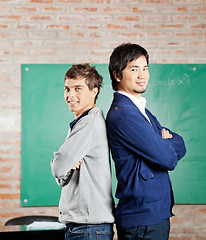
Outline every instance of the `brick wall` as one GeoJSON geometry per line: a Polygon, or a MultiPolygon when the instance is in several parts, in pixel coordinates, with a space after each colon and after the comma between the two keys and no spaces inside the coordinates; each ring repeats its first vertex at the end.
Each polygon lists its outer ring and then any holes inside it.
{"type": "MultiPolygon", "coordinates": [[[[206,63],[206,0],[201,0],[0,0],[0,7],[0,226],[11,217],[30,214],[52,214],[56,215],[58,211],[57,207],[20,208],[21,153],[21,79],[20,64],[25,63],[80,63],[84,62],[97,63],[108,63],[108,59],[113,48],[123,42],[135,42],[141,44],[150,52],[150,63],[206,63]]],[[[171,239],[199,240],[206,239],[206,205],[176,205],[175,209],[176,217],[172,219],[171,239]]]]}

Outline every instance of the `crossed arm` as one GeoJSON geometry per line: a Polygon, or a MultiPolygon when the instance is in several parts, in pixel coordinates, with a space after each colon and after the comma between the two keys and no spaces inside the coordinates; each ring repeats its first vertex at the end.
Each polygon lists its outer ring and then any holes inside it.
{"type": "MultiPolygon", "coordinates": [[[[162,131],[162,138],[165,139],[172,138],[173,137],[171,133],[170,135],[170,132],[167,130],[163,128],[162,131]]],[[[68,173],[70,173],[75,170],[79,169],[82,162],[82,160],[81,160],[78,162],[77,163],[68,173]]]]}
{"type": "Polygon", "coordinates": [[[70,169],[68,173],[70,173],[75,170],[79,169],[82,162],[82,160],[81,160],[71,169],[70,169]]]}
{"type": "Polygon", "coordinates": [[[169,134],[171,133],[167,130],[166,130],[163,128],[161,132],[162,132],[162,138],[164,139],[173,138],[172,134],[169,134]]]}

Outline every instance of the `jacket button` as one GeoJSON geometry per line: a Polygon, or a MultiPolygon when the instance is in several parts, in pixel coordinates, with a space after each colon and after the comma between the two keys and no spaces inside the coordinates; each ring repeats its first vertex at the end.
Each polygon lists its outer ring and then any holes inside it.
{"type": "Polygon", "coordinates": [[[115,110],[118,110],[119,108],[120,107],[115,107],[115,110]]]}

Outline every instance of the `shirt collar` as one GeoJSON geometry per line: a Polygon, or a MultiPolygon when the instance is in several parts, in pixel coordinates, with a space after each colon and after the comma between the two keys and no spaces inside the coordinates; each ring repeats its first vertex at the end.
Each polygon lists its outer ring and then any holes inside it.
{"type": "Polygon", "coordinates": [[[119,91],[117,92],[126,96],[131,99],[131,101],[140,109],[144,109],[145,111],[146,104],[146,100],[145,98],[140,96],[140,98],[137,98],[132,95],[127,93],[128,92],[121,91],[119,91]]]}
{"type": "Polygon", "coordinates": [[[83,117],[87,115],[88,115],[88,114],[91,109],[89,109],[86,111],[76,119],[71,122],[70,125],[71,131],[72,129],[77,122],[83,117]]]}

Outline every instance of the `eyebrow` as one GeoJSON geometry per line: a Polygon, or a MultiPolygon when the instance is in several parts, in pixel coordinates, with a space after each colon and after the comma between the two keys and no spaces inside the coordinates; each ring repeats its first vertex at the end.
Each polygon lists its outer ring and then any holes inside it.
{"type": "MultiPolygon", "coordinates": [[[[133,65],[130,67],[128,68],[135,68],[133,67],[137,68],[140,68],[142,66],[133,65]]],[[[147,65],[143,66],[143,68],[148,67],[148,63],[147,65]]]]}
{"type": "MultiPolygon", "coordinates": [[[[78,87],[83,87],[83,85],[75,85],[71,87],[73,88],[78,87]]],[[[69,87],[66,85],[63,87],[70,88],[72,88],[70,87],[69,87]]]]}

